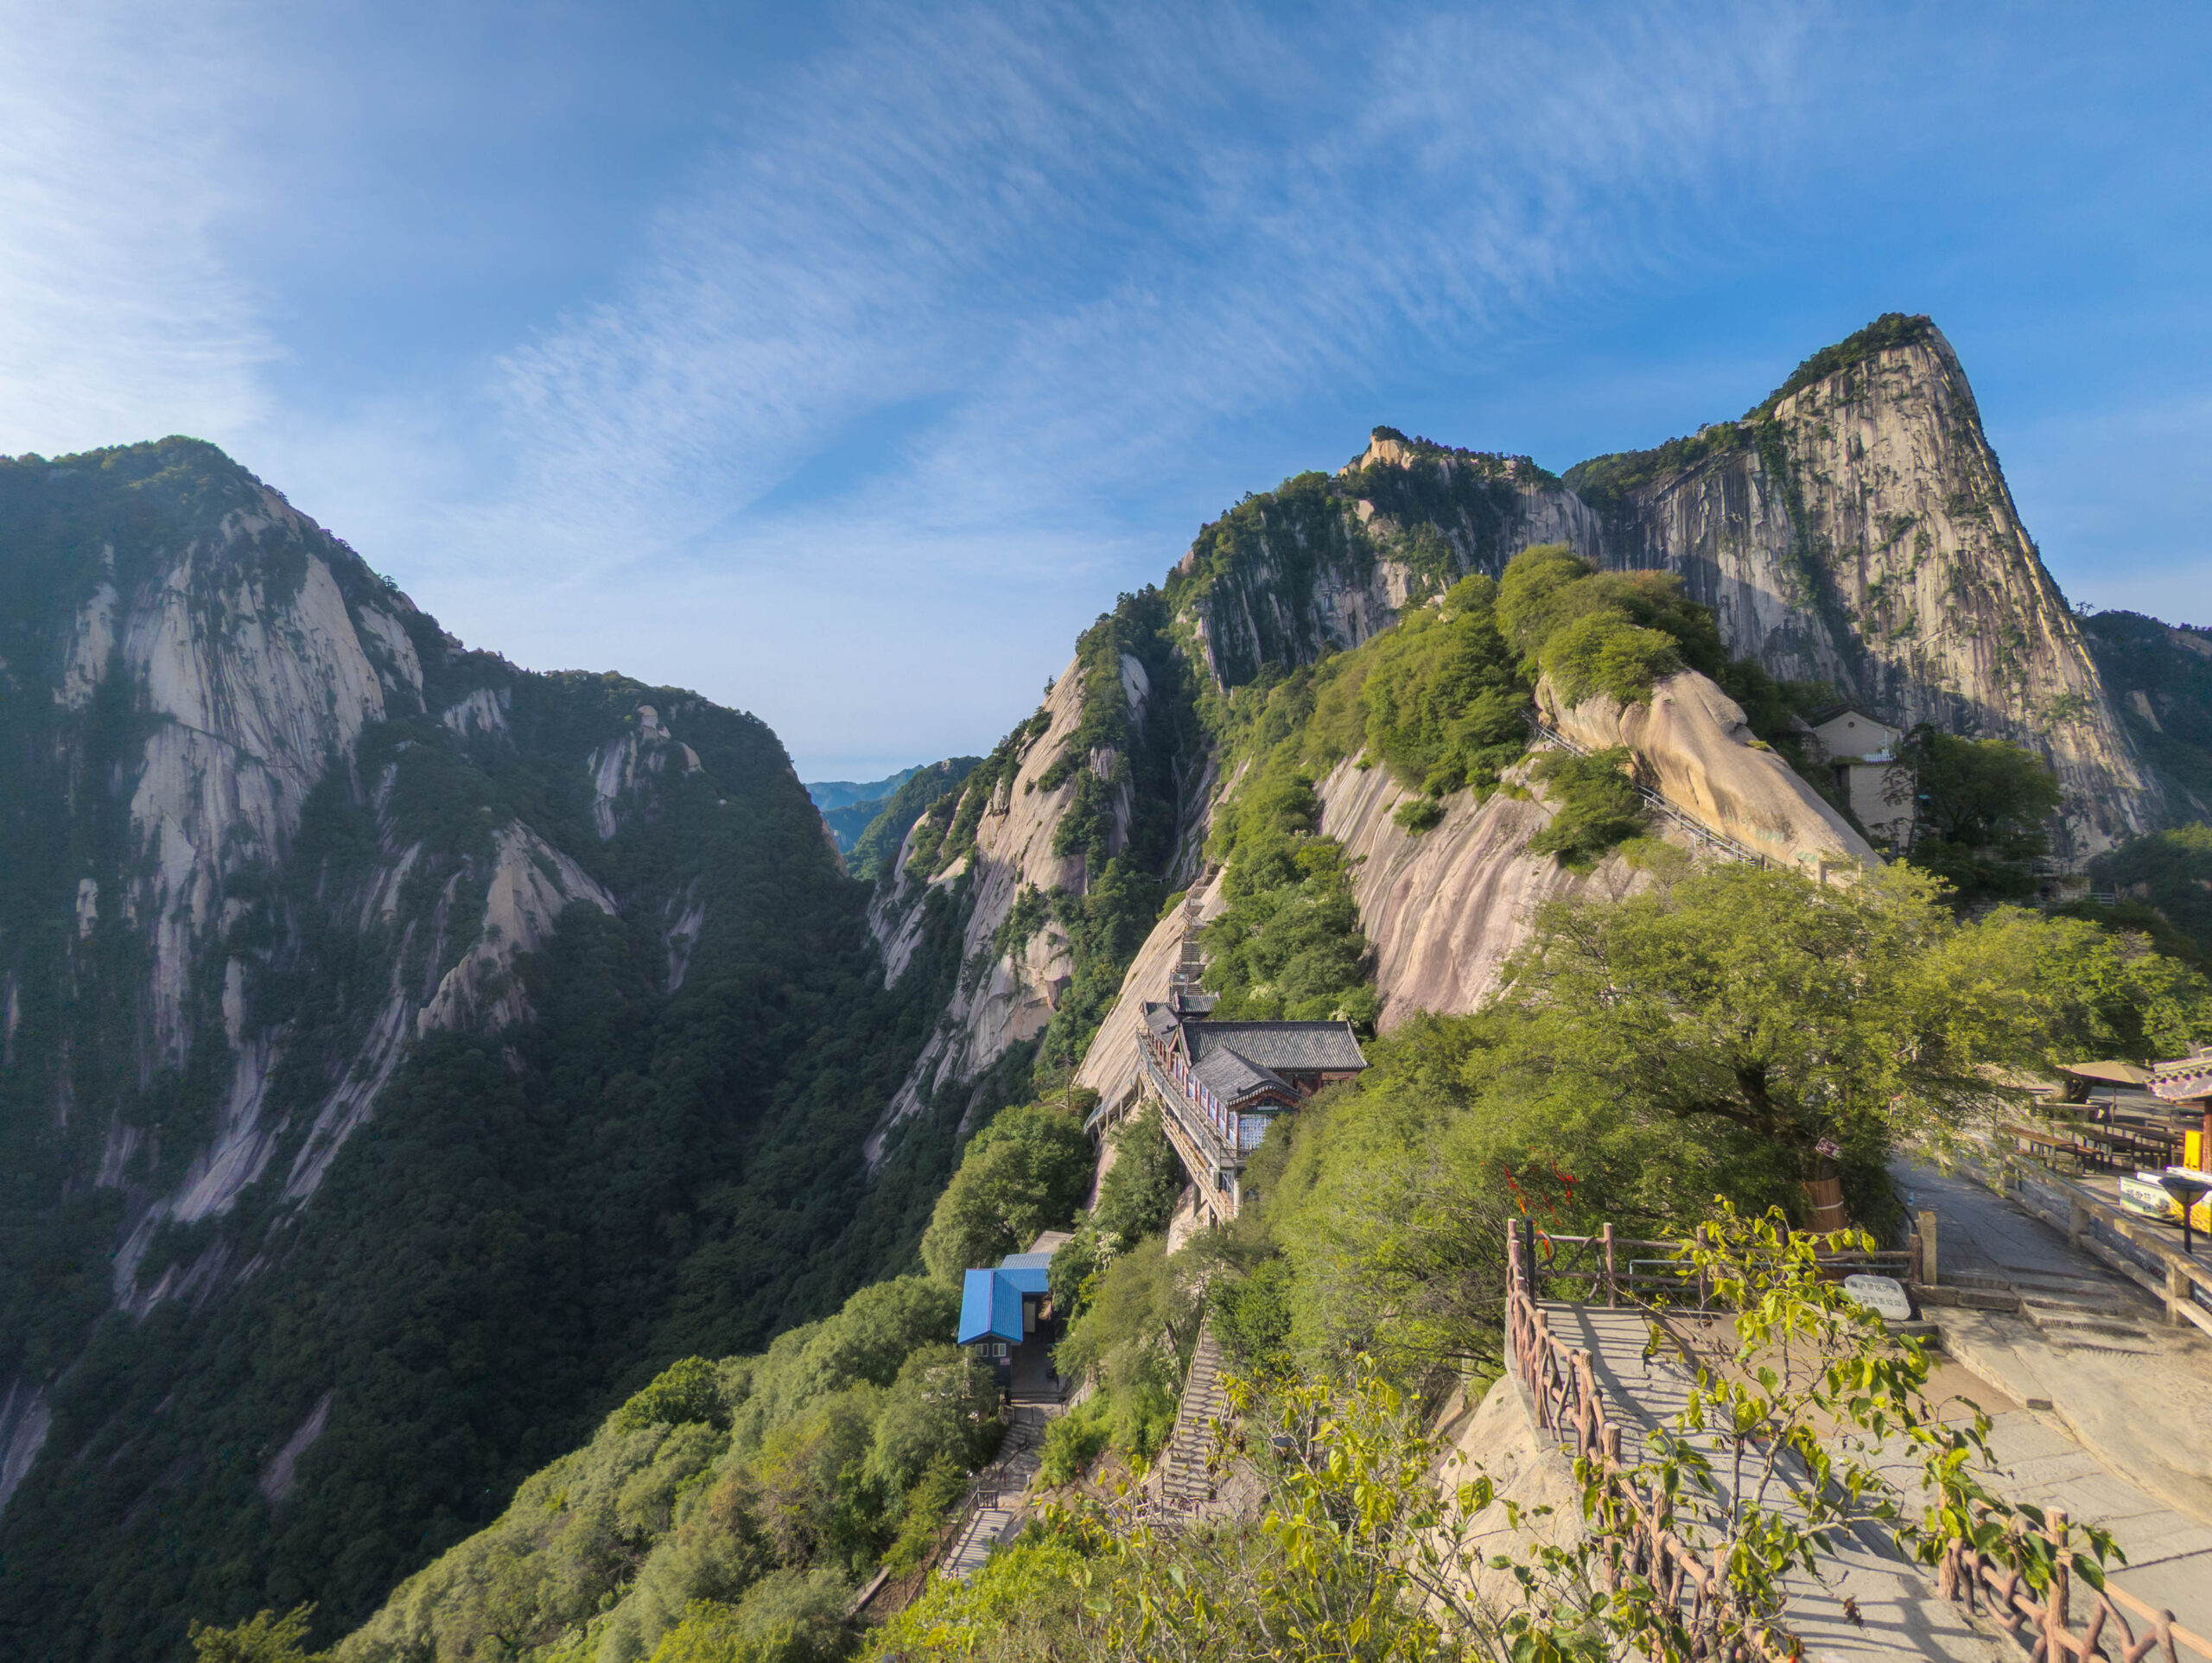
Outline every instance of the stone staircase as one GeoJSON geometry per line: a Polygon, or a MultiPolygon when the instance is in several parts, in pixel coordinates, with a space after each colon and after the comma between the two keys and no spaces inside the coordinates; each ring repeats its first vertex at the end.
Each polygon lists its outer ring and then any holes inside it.
{"type": "Polygon", "coordinates": [[[1173,1431],[1153,1473],[1154,1494],[1161,1507],[1180,1512],[1203,1512],[1213,1508],[1218,1501],[1218,1476],[1207,1469],[1215,1444],[1211,1422],[1227,1418],[1230,1411],[1229,1395],[1222,1381],[1223,1355],[1208,1322],[1202,1329],[1195,1346],[1173,1431]]]}
{"type": "Polygon", "coordinates": [[[1210,867],[1205,877],[1192,886],[1182,904],[1182,932],[1178,962],[1172,974],[1170,986],[1173,992],[1198,992],[1205,966],[1198,936],[1203,926],[1201,915],[1204,888],[1215,869],[1210,867]]]}
{"type": "Polygon", "coordinates": [[[1027,1492],[1039,1469],[1046,1425],[1061,1410],[1057,1403],[1018,1400],[1011,1408],[1008,1426],[998,1456],[977,1475],[950,1546],[939,1563],[939,1573],[963,1582],[983,1564],[992,1547],[1016,1533],[1027,1512],[1027,1492]]]}
{"type": "Polygon", "coordinates": [[[2055,1347],[2122,1355],[2147,1354],[2158,1349],[2139,1302],[2113,1281],[2095,1275],[2016,1269],[2001,1275],[1946,1273],[1943,1281],[1968,1293],[2008,1294],[2017,1300],[2017,1313],[2044,1333],[2055,1347]]]}

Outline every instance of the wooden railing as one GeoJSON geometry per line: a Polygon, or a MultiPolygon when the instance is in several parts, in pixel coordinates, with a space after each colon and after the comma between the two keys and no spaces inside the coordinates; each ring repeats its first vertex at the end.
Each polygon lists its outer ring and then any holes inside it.
{"type": "MultiPolygon", "coordinates": [[[[1622,1462],[1622,1429],[1610,1415],[1588,1352],[1569,1347],[1553,1335],[1537,1298],[1542,1283],[1587,1277],[1613,1305],[1624,1289],[1663,1281],[1672,1290],[1707,1293],[1694,1278],[1618,1274],[1618,1257],[1624,1247],[1679,1250],[1682,1244],[1615,1237],[1609,1223],[1598,1236],[1548,1236],[1523,1223],[1507,1230],[1509,1365],[1529,1393],[1540,1425],[1598,1464],[1609,1491],[1632,1521],[1627,1552],[1607,1572],[1610,1589],[1628,1571],[1648,1577],[1681,1617],[1694,1639],[1709,1648],[1723,1619],[1734,1615],[1718,1555],[1710,1565],[1669,1529],[1669,1517],[1661,1501],[1637,1483],[1622,1462]]],[[[2040,1601],[2018,1571],[1980,1552],[1964,1537],[1949,1541],[1939,1566],[1938,1592],[1998,1625],[2041,1663],[2095,1659],[2135,1663],[2156,1652],[2166,1663],[2212,1663],[2212,1641],[2175,1622],[2171,1610],[2155,1608],[2113,1584],[2097,1590],[2075,1571],[2065,1512],[2053,1510],[2045,1520],[2056,1570],[2040,1601]],[[2071,1614],[2077,1593],[2088,1608],[2079,1620],[2071,1614]]],[[[1746,1647],[1745,1656],[1775,1660],[1802,1656],[1800,1641],[1772,1628],[1746,1647]]],[[[1891,1271],[1902,1254],[1864,1255],[1877,1270],[1891,1271]]]]}
{"type": "Polygon", "coordinates": [[[1992,1152],[1992,1171],[1964,1160],[1961,1168],[1993,1190],[2010,1198],[2068,1235],[2069,1243],[2088,1253],[2162,1300],[2170,1323],[2188,1323],[2212,1335],[2212,1270],[2183,1255],[2166,1237],[2164,1226],[2132,1215],[2012,1149],[1997,1146],[1992,1152]]]}
{"type": "MultiPolygon", "coordinates": [[[[1609,1593],[1617,1593],[1627,1577],[1643,1577],[1680,1620],[1699,1657],[1721,1658],[1723,1628],[1735,1628],[1744,1635],[1727,1650],[1735,1663],[1786,1663],[1802,1657],[1802,1642],[1778,1628],[1758,1626],[1740,1610],[1725,1571],[1725,1548],[1705,1558],[1671,1529],[1671,1513],[1662,1496],[1640,1486],[1622,1460],[1622,1430],[1610,1417],[1587,1351],[1568,1347],[1552,1335],[1543,1311],[1533,1298],[1534,1282],[1524,1259],[1523,1231],[1508,1230],[1508,1353],[1515,1373],[1529,1393],[1540,1427],[1570,1443],[1575,1456],[1591,1460],[1601,1475],[1605,1491],[1630,1522],[1625,1541],[1605,1560],[1604,1573],[1609,1593]]],[[[1605,1238],[1573,1238],[1577,1241],[1605,1241],[1618,1247],[1608,1229],[1605,1238]]]]}
{"type": "Polygon", "coordinates": [[[1950,1542],[1940,1566],[1938,1589],[1944,1596],[1997,1624],[2036,1660],[2106,1659],[2116,1663],[2137,1663],[2154,1651],[2168,1663],[2180,1663],[2183,1656],[2212,1660],[2212,1641],[2177,1623],[2170,1609],[2158,1609],[2109,1582],[2101,1590],[2079,1577],[2066,1543],[2068,1514],[2056,1509],[2046,1517],[2056,1558],[2051,1580],[2039,1602],[2019,1571],[1980,1553],[1962,1538],[1950,1542]],[[2070,1608],[2077,1592],[2087,1596],[2088,1609],[2077,1636],[2070,1608]]]}

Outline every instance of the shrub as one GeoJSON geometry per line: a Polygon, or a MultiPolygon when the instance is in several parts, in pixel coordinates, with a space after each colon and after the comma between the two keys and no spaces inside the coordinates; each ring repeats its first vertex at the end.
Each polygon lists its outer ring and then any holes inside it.
{"type": "Polygon", "coordinates": [[[1429,797],[1416,797],[1402,803],[1394,812],[1392,817],[1395,823],[1412,835],[1419,835],[1442,823],[1446,813],[1442,804],[1429,797]]]}
{"type": "Polygon", "coordinates": [[[1616,747],[1586,757],[1562,751],[1548,752],[1535,762],[1532,771],[1550,788],[1546,794],[1554,808],[1551,823],[1529,840],[1531,854],[1554,854],[1564,867],[1586,871],[1615,846],[1643,831],[1643,802],[1631,779],[1623,771],[1630,760],[1626,747],[1616,747]]]}
{"type": "Polygon", "coordinates": [[[1096,1393],[1048,1427],[1040,1463],[1040,1476],[1047,1485],[1063,1485],[1077,1480],[1108,1445],[1112,1432],[1110,1405],[1104,1394],[1096,1393]]]}
{"type": "Polygon", "coordinates": [[[618,1431],[635,1431],[656,1425],[677,1425],[696,1422],[727,1425],[728,1420],[718,1387],[716,1368],[702,1358],[693,1357],[677,1362],[614,1412],[612,1422],[618,1431]]]}

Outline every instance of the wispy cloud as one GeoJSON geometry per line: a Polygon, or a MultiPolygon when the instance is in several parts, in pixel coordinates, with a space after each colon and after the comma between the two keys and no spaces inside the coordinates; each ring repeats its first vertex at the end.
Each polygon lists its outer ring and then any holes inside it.
{"type": "Polygon", "coordinates": [[[1669,224],[1714,188],[1777,97],[1796,31],[1725,7],[1612,16],[1604,27],[1341,11],[1284,29],[1251,14],[1125,6],[1107,17],[1065,8],[847,14],[842,46],[756,107],[664,214],[627,289],[507,356],[494,396],[522,468],[495,519],[519,511],[582,572],[720,528],[725,549],[781,543],[779,528],[738,513],[870,409],[936,399],[946,417],[907,447],[902,467],[809,529],[871,542],[890,505],[911,535],[972,540],[1074,511],[1181,458],[1211,425],[1323,383],[1358,383],[1409,331],[1448,353],[1676,251],[1669,224]]]}
{"type": "Polygon", "coordinates": [[[157,15],[104,7],[25,3],[0,9],[0,449],[59,452],[183,429],[245,428],[263,413],[260,370],[277,350],[261,321],[260,296],[225,262],[221,224],[239,211],[246,170],[232,149],[231,111],[256,67],[240,51],[235,17],[221,6],[167,8],[157,15]]]}
{"type": "MultiPolygon", "coordinates": [[[[172,13],[0,3],[0,445],[52,450],[183,428],[218,439],[396,574],[464,636],[532,663],[617,666],[759,709],[798,752],[854,776],[994,736],[1113,590],[1158,576],[1199,518],[1292,467],[1341,460],[1371,419],[1409,421],[1408,391],[1463,443],[1643,443],[1745,403],[1826,333],[1945,283],[1977,300],[2036,237],[2024,126],[2001,89],[2050,55],[2047,41],[1908,11],[1706,3],[1547,7],[837,4],[789,51],[734,47],[686,79],[683,151],[569,180],[607,114],[655,85],[664,54],[590,74],[622,29],[486,0],[450,32],[443,9],[342,7],[341,24],[238,0],[172,13]],[[495,307],[469,262],[533,261],[571,189],[581,224],[621,228],[612,251],[542,263],[587,276],[495,307]],[[528,73],[482,73],[517,29],[531,31],[528,73]],[[1703,333],[1670,337],[1675,295],[1705,295],[1703,333]],[[474,118],[482,149],[468,168],[434,166],[474,118]],[[447,305],[445,269],[476,297],[447,305]]],[[[2068,479],[2064,419],[2046,406],[2016,468],[2044,536],[2164,521],[2068,479]]],[[[2122,444],[2105,447],[2122,497],[2148,468],[2122,444]]],[[[2190,441],[2170,424],[2139,438],[2170,452],[2190,441]]],[[[2082,193],[2055,187],[2050,213],[2078,213],[2082,193]]],[[[2118,46],[2100,86],[2143,55],[2118,46]]],[[[701,30],[688,10],[645,27],[701,30]]]]}

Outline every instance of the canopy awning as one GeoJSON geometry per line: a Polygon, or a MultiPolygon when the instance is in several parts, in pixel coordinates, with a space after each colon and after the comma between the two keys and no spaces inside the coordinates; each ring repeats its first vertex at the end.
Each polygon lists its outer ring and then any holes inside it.
{"type": "Polygon", "coordinates": [[[2142,1065],[2120,1060],[2100,1060],[2059,1065],[2059,1071],[2073,1077],[2120,1084],[2141,1085],[2148,1083],[2152,1078],[2152,1070],[2142,1065]]]}

